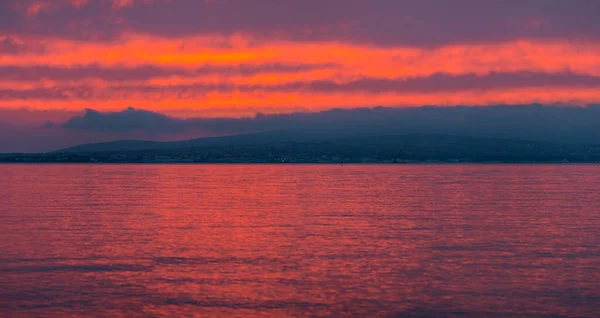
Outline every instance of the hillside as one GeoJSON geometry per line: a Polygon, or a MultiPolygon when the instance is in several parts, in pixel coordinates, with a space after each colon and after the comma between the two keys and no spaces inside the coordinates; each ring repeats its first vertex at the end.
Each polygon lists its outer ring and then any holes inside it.
{"type": "Polygon", "coordinates": [[[392,135],[356,137],[330,137],[316,140],[314,136],[301,135],[291,132],[270,132],[235,136],[212,138],[205,138],[174,142],[122,141],[107,143],[83,145],[50,153],[29,155],[17,154],[0,156],[0,162],[80,162],[135,163],[171,162],[206,163],[317,163],[321,162],[354,163],[431,162],[498,162],[502,163],[535,162],[600,162],[600,145],[573,145],[557,143],[502,139],[436,135],[392,135]]]}

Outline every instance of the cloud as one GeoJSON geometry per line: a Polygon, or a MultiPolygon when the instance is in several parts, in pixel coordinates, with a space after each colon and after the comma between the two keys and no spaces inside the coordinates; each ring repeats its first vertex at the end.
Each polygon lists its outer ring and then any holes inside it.
{"type": "Polygon", "coordinates": [[[93,93],[93,88],[85,86],[78,87],[56,87],[48,88],[44,87],[19,90],[17,89],[0,89],[0,99],[3,100],[61,100],[65,101],[71,99],[89,99],[93,93]]]}
{"type": "Polygon", "coordinates": [[[78,2],[74,6],[72,1],[27,1],[7,0],[2,4],[5,15],[8,22],[0,23],[0,31],[30,35],[38,35],[87,40],[107,40],[119,37],[126,33],[148,34],[164,37],[177,37],[189,35],[220,35],[245,34],[264,40],[340,41],[355,43],[369,43],[382,46],[436,46],[460,43],[500,42],[519,39],[564,40],[572,39],[596,41],[600,36],[600,21],[596,18],[600,8],[599,1],[517,0],[457,0],[453,1],[439,0],[327,0],[257,0],[253,1],[233,0],[200,1],[196,0],[148,1],[96,1],[78,2]],[[35,7],[35,14],[30,14],[35,7]]]}
{"type": "Polygon", "coordinates": [[[19,81],[38,81],[44,79],[48,79],[57,81],[91,79],[91,78],[109,81],[146,80],[157,77],[163,77],[188,75],[191,71],[183,69],[165,68],[149,65],[136,66],[130,67],[124,66],[120,67],[116,66],[103,66],[96,64],[92,65],[81,65],[70,67],[59,67],[36,65],[38,66],[0,66],[0,80],[19,81]]]}
{"type": "MultiPolygon", "coordinates": [[[[0,36],[0,55],[12,55],[26,53],[41,54],[45,52],[45,45],[41,43],[33,41],[24,41],[15,37],[5,36],[4,37],[0,36]]],[[[2,73],[0,70],[0,74],[2,73]]]]}
{"type": "Polygon", "coordinates": [[[10,108],[0,105],[0,121],[6,124],[10,123],[11,126],[32,127],[38,127],[42,126],[44,122],[48,121],[59,122],[63,122],[72,117],[77,115],[79,112],[75,111],[61,110],[33,110],[25,108],[10,108]]]}
{"type": "MultiPolygon", "coordinates": [[[[486,75],[467,74],[455,75],[437,73],[430,76],[389,79],[381,78],[361,78],[345,82],[338,82],[331,80],[300,81],[277,84],[237,84],[229,82],[185,84],[174,85],[126,84],[103,87],[95,87],[87,85],[58,86],[49,88],[35,88],[19,90],[15,89],[0,89],[0,99],[32,99],[65,100],[76,99],[91,100],[116,99],[131,96],[145,97],[145,98],[161,96],[165,98],[182,99],[195,99],[212,92],[225,93],[241,92],[246,93],[288,93],[303,92],[328,94],[345,93],[378,94],[392,93],[397,94],[458,92],[463,91],[502,89],[514,89],[538,87],[546,89],[556,87],[583,88],[594,88],[600,86],[600,77],[566,72],[554,74],[522,71],[524,72],[506,73],[493,72],[486,75]]],[[[141,70],[138,75],[131,74],[131,78],[148,76],[147,70],[141,70]]],[[[118,80],[118,72],[109,76],[118,80]]],[[[17,76],[28,77],[26,72],[17,76]]]]}
{"type": "Polygon", "coordinates": [[[270,63],[266,64],[212,65],[204,65],[199,67],[183,68],[151,65],[125,66],[103,66],[98,64],[82,65],[77,65],[69,67],[36,65],[32,66],[0,66],[0,80],[9,81],[37,81],[45,79],[56,81],[70,81],[86,79],[98,79],[106,81],[144,81],[156,78],[166,78],[174,76],[186,78],[191,78],[206,75],[237,76],[249,76],[264,73],[295,73],[321,69],[336,68],[340,66],[333,64],[295,64],[270,63]]]}
{"type": "MultiPolygon", "coordinates": [[[[82,116],[74,116],[62,124],[61,128],[72,130],[88,131],[110,133],[127,133],[135,131],[148,132],[156,134],[174,134],[192,130],[208,132],[209,133],[235,133],[255,131],[259,131],[265,129],[261,124],[261,118],[266,118],[269,116],[259,115],[253,118],[248,117],[242,118],[189,118],[191,119],[178,118],[155,112],[130,107],[120,112],[101,112],[91,109],[86,109],[82,116]]],[[[273,128],[274,126],[270,126],[267,128],[273,128]]],[[[275,123],[275,127],[279,124],[275,123]]]]}
{"type": "Polygon", "coordinates": [[[145,130],[162,133],[163,132],[179,132],[185,130],[180,121],[158,113],[142,110],[137,110],[131,107],[121,112],[115,112],[101,113],[95,110],[90,109],[86,109],[84,116],[76,116],[66,121],[62,126],[63,128],[77,130],[88,130],[98,132],[104,132],[119,133],[137,130],[145,130]]]}
{"type": "Polygon", "coordinates": [[[84,115],[71,118],[62,125],[64,129],[112,133],[122,133],[134,131],[142,131],[166,134],[179,133],[187,131],[200,131],[213,134],[243,133],[278,130],[294,130],[309,134],[325,136],[333,131],[337,133],[362,135],[398,133],[437,134],[557,141],[576,143],[600,143],[600,106],[578,107],[550,107],[538,105],[520,105],[514,106],[464,107],[374,108],[336,109],[320,112],[306,112],[272,115],[258,114],[254,117],[234,118],[192,118],[186,119],[171,117],[158,113],[130,108],[123,111],[102,113],[88,109],[84,115]]]}
{"type": "Polygon", "coordinates": [[[339,83],[331,81],[315,81],[303,83],[294,83],[274,88],[285,90],[308,90],[312,92],[323,92],[327,93],[338,92],[349,92],[382,93],[391,92],[398,93],[451,92],[465,90],[479,90],[530,87],[553,87],[558,86],[581,87],[600,86],[600,77],[575,74],[566,72],[555,74],[528,72],[524,72],[506,73],[492,72],[486,75],[469,74],[455,75],[436,73],[430,76],[392,79],[364,78],[344,83],[339,83]]]}

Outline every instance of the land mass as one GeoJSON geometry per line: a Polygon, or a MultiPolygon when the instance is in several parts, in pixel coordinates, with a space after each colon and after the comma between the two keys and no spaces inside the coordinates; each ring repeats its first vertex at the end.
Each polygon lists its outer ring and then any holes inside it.
{"type": "Polygon", "coordinates": [[[600,163],[600,145],[567,144],[554,142],[438,135],[390,135],[362,136],[330,133],[325,137],[318,132],[310,133],[301,133],[290,131],[269,132],[222,137],[204,138],[173,142],[163,142],[128,140],[94,144],[87,144],[47,153],[33,154],[0,154],[0,162],[9,163],[81,163],[85,162],[106,163],[437,163],[600,163]]]}

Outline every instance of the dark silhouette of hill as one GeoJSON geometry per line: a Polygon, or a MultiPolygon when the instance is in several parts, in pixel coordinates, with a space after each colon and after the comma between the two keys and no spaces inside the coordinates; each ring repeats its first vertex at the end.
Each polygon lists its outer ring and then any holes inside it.
{"type": "Polygon", "coordinates": [[[114,142],[74,147],[62,150],[67,152],[94,150],[135,150],[190,147],[209,145],[240,144],[273,141],[310,141],[368,136],[397,135],[446,135],[483,138],[492,138],[564,143],[569,144],[600,144],[600,105],[589,105],[584,107],[570,106],[546,106],[533,104],[523,105],[474,106],[395,108],[385,107],[338,109],[310,112],[298,112],[283,114],[259,114],[249,117],[202,117],[180,118],[156,112],[131,107],[122,111],[102,112],[89,109],[83,114],[71,117],[63,123],[46,123],[43,128],[20,131],[5,125],[1,127],[4,138],[0,140],[0,147],[7,151],[17,149],[24,151],[46,151],[83,143],[87,140],[121,140],[114,142]],[[228,136],[166,143],[155,142],[159,140],[175,140],[183,136],[228,136]]]}
{"type": "Polygon", "coordinates": [[[443,135],[380,135],[364,136],[353,133],[331,132],[325,134],[318,132],[303,134],[298,131],[276,131],[270,132],[211,138],[204,138],[172,142],[126,141],[83,145],[50,153],[31,155],[10,155],[0,156],[0,161],[9,162],[93,162],[158,163],[166,162],[211,163],[316,163],[325,162],[350,163],[446,162],[497,162],[501,163],[600,162],[600,146],[492,138],[485,138],[443,135]]]}
{"type": "Polygon", "coordinates": [[[271,131],[265,132],[216,137],[199,138],[181,141],[163,142],[152,141],[130,140],[115,141],[111,142],[86,144],[55,151],[59,153],[111,152],[122,151],[141,151],[162,150],[177,149],[200,148],[223,146],[245,145],[260,144],[275,142],[296,142],[314,140],[326,140],[338,136],[334,133],[324,134],[317,132],[285,131],[271,131]]]}
{"type": "Polygon", "coordinates": [[[1,161],[80,162],[281,162],[421,162],[429,161],[460,162],[598,162],[600,138],[600,107],[592,105],[587,107],[549,107],[538,104],[520,107],[508,106],[476,107],[427,107],[399,109],[378,107],[372,108],[336,109],[322,112],[275,115],[258,115],[252,118],[205,118],[179,119],[152,112],[130,108],[122,112],[104,113],[89,110],[82,116],[74,117],[65,123],[61,129],[115,133],[141,130],[164,129],[163,133],[178,132],[196,128],[231,135],[225,136],[165,142],[137,140],[124,140],[102,143],[84,144],[44,154],[30,155],[1,155],[1,161]]]}

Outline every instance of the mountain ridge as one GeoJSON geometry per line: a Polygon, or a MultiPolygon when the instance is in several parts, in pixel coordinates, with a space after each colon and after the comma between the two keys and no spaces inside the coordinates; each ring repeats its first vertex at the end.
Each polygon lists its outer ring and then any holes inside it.
{"type": "Polygon", "coordinates": [[[301,134],[291,131],[275,131],[231,136],[202,138],[171,142],[162,142],[127,140],[114,142],[82,145],[53,152],[29,155],[22,154],[4,155],[0,156],[0,162],[94,162],[117,163],[311,163],[333,162],[348,163],[438,162],[461,163],[494,162],[505,163],[564,162],[600,162],[600,145],[577,145],[554,142],[448,135],[405,134],[373,135],[369,136],[340,134],[335,136],[331,134],[323,138],[319,131],[312,134],[301,134]]]}

